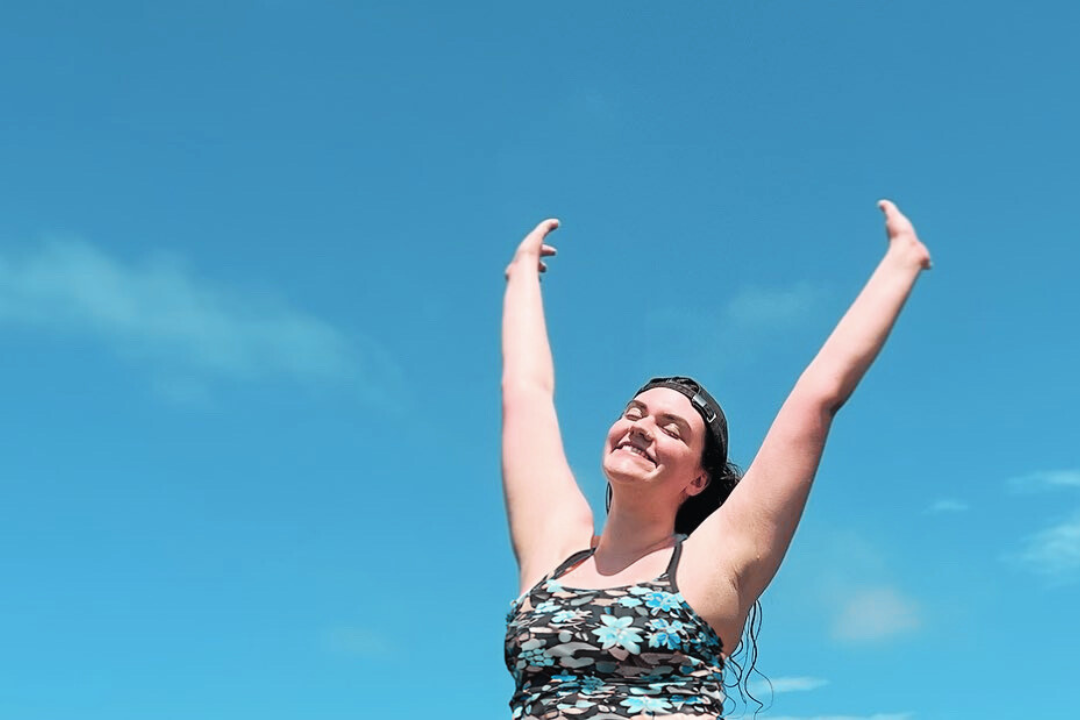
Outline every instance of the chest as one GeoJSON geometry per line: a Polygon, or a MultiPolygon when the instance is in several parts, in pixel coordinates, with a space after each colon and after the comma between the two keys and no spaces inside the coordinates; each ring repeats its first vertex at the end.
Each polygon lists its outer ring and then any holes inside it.
{"type": "Polygon", "coordinates": [[[671,550],[665,550],[652,553],[625,567],[619,568],[599,567],[595,556],[589,556],[572,566],[557,578],[557,582],[567,587],[583,589],[592,589],[615,588],[649,583],[665,574],[668,570],[671,550]]]}
{"type": "Polygon", "coordinates": [[[705,710],[723,705],[721,640],[694,613],[661,577],[656,581],[599,589],[570,588],[553,578],[544,581],[514,604],[507,619],[506,661],[519,689],[516,701],[527,711],[555,704],[593,708],[604,713],[653,710],[705,710]]]}

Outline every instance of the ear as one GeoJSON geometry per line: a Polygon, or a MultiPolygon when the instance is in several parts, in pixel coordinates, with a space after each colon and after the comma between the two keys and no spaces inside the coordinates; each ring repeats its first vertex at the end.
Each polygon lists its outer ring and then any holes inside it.
{"type": "Polygon", "coordinates": [[[709,483],[709,474],[703,470],[690,484],[686,489],[688,496],[693,497],[705,490],[709,483]]]}

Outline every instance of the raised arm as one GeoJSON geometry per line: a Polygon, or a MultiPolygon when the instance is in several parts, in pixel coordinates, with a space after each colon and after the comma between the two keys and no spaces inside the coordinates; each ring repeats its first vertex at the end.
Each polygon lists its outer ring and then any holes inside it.
{"type": "Polygon", "coordinates": [[[555,254],[555,249],[543,241],[559,225],[557,220],[542,221],[522,242],[506,271],[507,285],[504,302],[502,337],[503,362],[502,393],[503,402],[502,453],[503,484],[513,546],[518,563],[523,590],[531,586],[573,550],[587,547],[593,531],[593,515],[573,476],[564,453],[554,405],[554,368],[546,329],[539,278],[546,267],[542,258],[555,254]]]}
{"type": "Polygon", "coordinates": [[[775,574],[785,554],[801,517],[832,421],[880,351],[921,271],[930,267],[930,255],[907,218],[889,201],[880,201],[879,206],[885,215],[888,250],[866,285],[797,382],[774,421],[758,453],[744,477],[722,507],[704,522],[698,531],[705,534],[705,540],[730,549],[741,605],[747,607],[758,598],[775,574]]]}

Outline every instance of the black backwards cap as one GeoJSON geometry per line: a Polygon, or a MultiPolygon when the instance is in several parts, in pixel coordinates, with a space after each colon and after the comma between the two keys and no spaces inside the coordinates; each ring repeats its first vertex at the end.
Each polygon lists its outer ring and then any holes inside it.
{"type": "Polygon", "coordinates": [[[728,435],[726,418],[719,403],[697,382],[691,378],[678,376],[652,378],[636,392],[635,396],[653,388],[661,387],[675,390],[689,399],[691,404],[703,419],[710,434],[716,442],[720,457],[720,466],[727,462],[728,450],[728,435]]]}

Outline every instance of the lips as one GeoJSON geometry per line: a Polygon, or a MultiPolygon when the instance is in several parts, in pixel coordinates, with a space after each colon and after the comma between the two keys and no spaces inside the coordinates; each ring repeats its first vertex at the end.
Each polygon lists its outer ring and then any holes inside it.
{"type": "Polygon", "coordinates": [[[649,461],[654,465],[657,464],[656,460],[650,455],[648,451],[629,442],[623,442],[616,446],[615,450],[623,450],[639,456],[649,461]]]}

